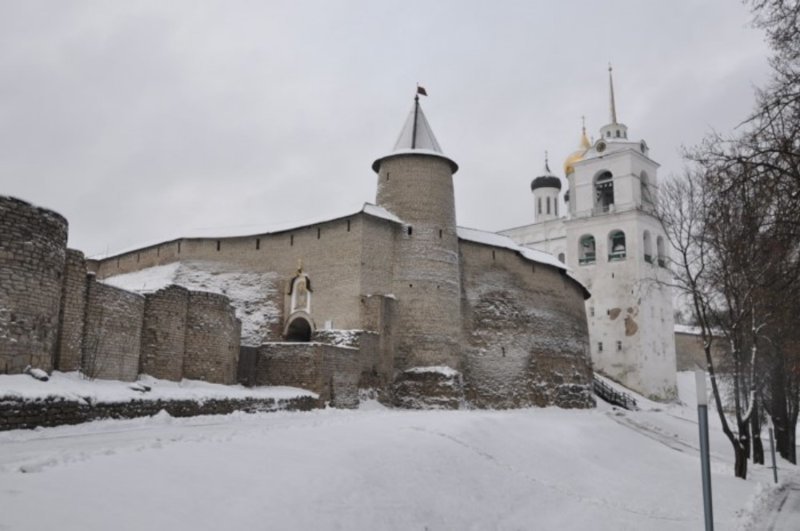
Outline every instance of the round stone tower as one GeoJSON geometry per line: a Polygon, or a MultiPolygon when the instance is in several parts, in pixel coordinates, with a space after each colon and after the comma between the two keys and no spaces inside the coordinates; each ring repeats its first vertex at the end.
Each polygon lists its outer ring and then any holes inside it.
{"type": "Polygon", "coordinates": [[[399,217],[403,222],[401,233],[397,235],[393,271],[393,289],[397,298],[395,368],[399,371],[418,370],[419,368],[444,366],[460,370],[461,319],[460,306],[461,293],[459,257],[452,176],[459,169],[456,163],[444,155],[423,113],[417,98],[392,153],[375,161],[372,167],[378,173],[377,204],[399,217]]]}
{"type": "Polygon", "coordinates": [[[67,222],[61,215],[14,198],[0,196],[0,373],[21,373],[28,365],[48,371],[52,370],[59,328],[59,313],[66,256],[67,222]]]}

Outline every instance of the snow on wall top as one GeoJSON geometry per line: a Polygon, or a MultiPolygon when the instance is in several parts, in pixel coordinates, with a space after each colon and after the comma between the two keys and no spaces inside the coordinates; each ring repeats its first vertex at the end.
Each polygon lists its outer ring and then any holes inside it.
{"type": "Polygon", "coordinates": [[[258,346],[268,337],[270,326],[280,321],[280,314],[275,302],[277,291],[277,273],[273,272],[228,271],[224,265],[214,262],[196,261],[178,262],[165,265],[152,267],[135,272],[108,277],[99,281],[119,288],[139,293],[152,293],[173,284],[195,291],[205,291],[221,294],[228,297],[242,323],[241,344],[247,346],[258,346]]]}
{"type": "Polygon", "coordinates": [[[274,234],[311,226],[361,214],[365,214],[378,218],[402,224],[402,220],[392,213],[382,207],[365,202],[358,210],[348,211],[344,214],[307,218],[291,222],[285,222],[266,225],[244,225],[215,228],[207,228],[191,229],[182,236],[172,238],[145,245],[141,245],[110,253],[103,253],[89,257],[95,260],[102,260],[123,255],[165,243],[185,239],[206,239],[242,237],[274,234]]]}
{"type": "Polygon", "coordinates": [[[510,238],[499,234],[463,227],[457,227],[458,237],[464,240],[507,249],[515,251],[519,253],[527,259],[552,266],[567,271],[570,269],[555,257],[545,252],[527,248],[519,245],[510,238]]]}

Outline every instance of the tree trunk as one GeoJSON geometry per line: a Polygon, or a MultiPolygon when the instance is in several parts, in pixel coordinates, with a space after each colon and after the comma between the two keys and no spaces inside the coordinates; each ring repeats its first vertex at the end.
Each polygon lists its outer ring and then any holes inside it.
{"type": "Polygon", "coordinates": [[[743,479],[746,479],[747,473],[748,455],[744,448],[743,449],[740,445],[734,444],[735,460],[735,477],[743,479]]]}
{"type": "Polygon", "coordinates": [[[750,424],[752,436],[752,457],[754,464],[764,464],[764,450],[762,441],[760,436],[761,426],[760,412],[757,403],[753,405],[753,411],[751,415],[751,420],[750,424]]]}

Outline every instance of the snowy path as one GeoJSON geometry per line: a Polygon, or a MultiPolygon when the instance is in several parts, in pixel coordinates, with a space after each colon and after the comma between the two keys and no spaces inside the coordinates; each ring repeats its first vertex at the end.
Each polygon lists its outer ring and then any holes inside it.
{"type": "MultiPolygon", "coordinates": [[[[0,434],[0,529],[24,530],[189,529],[194,530],[232,528],[386,530],[510,529],[678,530],[702,528],[699,475],[695,450],[696,424],[661,412],[631,412],[622,420],[607,408],[591,411],[548,409],[512,411],[394,411],[390,410],[324,411],[173,419],[165,415],[128,421],[104,421],[88,425],[0,434]]],[[[754,483],[733,479],[725,447],[716,448],[713,466],[718,529],[735,529],[742,509],[753,494],[754,483]]]]}
{"type": "Polygon", "coordinates": [[[800,478],[795,477],[793,481],[787,484],[775,511],[772,515],[771,521],[768,526],[763,529],[770,531],[797,531],[800,527],[800,478]]]}

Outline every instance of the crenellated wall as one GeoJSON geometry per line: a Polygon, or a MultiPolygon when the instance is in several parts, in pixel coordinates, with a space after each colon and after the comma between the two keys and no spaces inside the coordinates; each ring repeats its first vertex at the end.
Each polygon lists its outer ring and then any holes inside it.
{"type": "Polygon", "coordinates": [[[60,215],[52,211],[34,206],[24,201],[10,197],[0,196],[0,373],[20,373],[29,365],[51,371],[57,346],[60,304],[65,263],[67,235],[67,221],[60,215]]]}
{"type": "Polygon", "coordinates": [[[554,267],[528,261],[514,251],[463,241],[460,246],[465,296],[462,305],[467,346],[464,350],[466,398],[477,407],[505,408],[556,405],[563,407],[593,407],[592,375],[583,292],[579,284],[554,267]]]}
{"type": "Polygon", "coordinates": [[[186,324],[186,332],[183,371],[184,378],[203,380],[215,383],[230,384],[236,383],[236,378],[241,328],[241,322],[236,318],[234,309],[230,306],[230,300],[225,296],[213,293],[189,291],[186,324]]]}
{"type": "Polygon", "coordinates": [[[62,290],[61,308],[59,318],[59,332],[58,347],[55,359],[55,368],[64,372],[79,370],[81,366],[81,362],[83,346],[84,324],[86,309],[88,287],[86,261],[83,252],[71,249],[67,249],[66,264],[62,290]]]}
{"type": "Polygon", "coordinates": [[[189,300],[189,290],[179,286],[172,285],[145,296],[145,301],[142,336],[141,355],[141,372],[157,378],[178,381],[183,378],[185,342],[186,344],[187,312],[189,300]]]}

